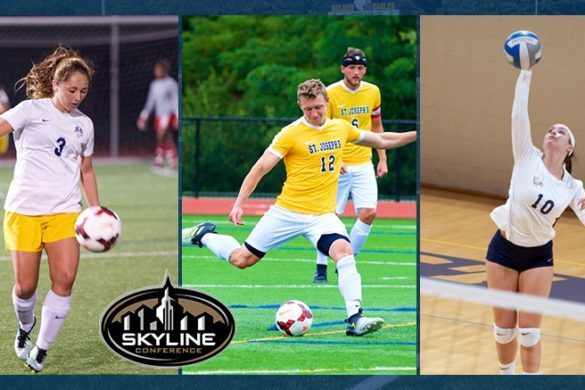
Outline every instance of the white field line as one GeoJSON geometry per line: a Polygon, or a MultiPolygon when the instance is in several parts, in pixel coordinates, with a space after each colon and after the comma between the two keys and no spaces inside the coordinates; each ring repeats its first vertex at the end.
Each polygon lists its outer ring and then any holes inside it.
{"type": "Polygon", "coordinates": [[[416,371],[416,367],[373,367],[369,368],[358,368],[347,370],[335,368],[296,369],[274,370],[214,370],[196,371],[196,372],[184,370],[182,372],[183,375],[210,375],[223,374],[232,375],[263,374],[300,374],[323,373],[346,373],[365,372],[363,373],[372,372],[389,372],[412,371],[416,371]]]}
{"type": "MultiPolygon", "coordinates": [[[[416,230],[417,227],[416,224],[411,224],[397,225],[395,224],[387,225],[380,223],[374,225],[374,231],[385,230],[402,230],[400,229],[416,230]]],[[[233,224],[229,221],[222,220],[220,221],[212,221],[214,224],[223,226],[226,225],[233,226],[233,224]]],[[[245,225],[245,226],[249,225],[251,228],[255,224],[250,223],[245,225]]],[[[352,226],[352,223],[346,226],[352,226]]],[[[186,228],[191,226],[183,226],[186,228]]],[[[214,216],[209,216],[212,217],[214,216]]]]}
{"type": "MultiPolygon", "coordinates": [[[[338,285],[318,285],[314,284],[296,285],[295,284],[285,285],[282,284],[276,285],[241,284],[239,285],[225,284],[183,284],[183,287],[192,288],[231,288],[254,289],[264,288],[267,289],[279,289],[283,288],[298,289],[326,288],[339,289],[338,285]]],[[[395,289],[397,288],[414,289],[418,287],[415,285],[366,285],[362,285],[362,288],[383,289],[395,289]]]]}
{"type": "MultiPolygon", "coordinates": [[[[92,253],[85,251],[81,251],[81,262],[85,259],[96,259],[127,258],[139,257],[154,256],[173,256],[178,257],[178,252],[173,250],[168,251],[144,252],[118,252],[96,253],[92,253]]],[[[11,256],[0,256],[0,261],[11,261],[11,256]]],[[[43,258],[47,258],[45,254],[43,254],[43,258]]]]}
{"type": "MultiPolygon", "coordinates": [[[[396,262],[374,261],[363,260],[363,261],[358,258],[356,261],[359,267],[360,264],[375,265],[403,266],[416,266],[416,262],[396,262]]],[[[312,263],[315,263],[315,259],[297,258],[290,259],[272,257],[260,260],[263,262],[280,262],[284,261],[289,262],[312,263]]],[[[183,260],[188,260],[192,259],[199,260],[207,260],[220,261],[219,257],[204,255],[205,256],[195,255],[183,255],[183,260]]]]}

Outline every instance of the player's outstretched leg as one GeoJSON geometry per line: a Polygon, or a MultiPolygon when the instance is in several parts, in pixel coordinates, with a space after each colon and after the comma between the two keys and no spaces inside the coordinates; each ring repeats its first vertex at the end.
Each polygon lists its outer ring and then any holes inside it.
{"type": "Polygon", "coordinates": [[[209,221],[207,221],[190,228],[186,228],[182,230],[182,245],[196,245],[201,248],[203,245],[201,239],[205,234],[210,233],[216,233],[216,225],[209,221]]]}
{"type": "Polygon", "coordinates": [[[241,246],[235,238],[227,235],[217,234],[215,224],[211,222],[204,222],[190,228],[186,228],[182,230],[182,245],[196,245],[200,247],[206,246],[210,250],[221,259],[230,262],[230,257],[233,252],[241,246]]]}

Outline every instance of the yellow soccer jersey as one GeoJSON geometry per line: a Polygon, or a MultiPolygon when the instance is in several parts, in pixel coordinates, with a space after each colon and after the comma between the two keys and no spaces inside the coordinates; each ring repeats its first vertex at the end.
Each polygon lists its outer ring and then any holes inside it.
{"type": "MultiPolygon", "coordinates": [[[[345,85],[343,79],[327,87],[329,101],[327,111],[327,118],[339,118],[344,119],[349,122],[355,127],[362,129],[371,131],[372,127],[372,118],[380,117],[381,113],[381,97],[379,89],[376,85],[362,81],[359,88],[355,91],[350,89],[345,85]]],[[[364,147],[351,144],[347,144],[343,152],[343,162],[348,165],[358,165],[370,162],[372,158],[372,152],[371,148],[364,147]]]]}
{"type": "Polygon", "coordinates": [[[278,197],[275,204],[295,212],[318,215],[334,212],[340,167],[341,156],[343,148],[348,142],[360,142],[364,136],[364,132],[343,120],[328,120],[321,126],[317,127],[300,118],[282,129],[274,138],[268,150],[284,160],[287,176],[281,193],[278,197]]]}

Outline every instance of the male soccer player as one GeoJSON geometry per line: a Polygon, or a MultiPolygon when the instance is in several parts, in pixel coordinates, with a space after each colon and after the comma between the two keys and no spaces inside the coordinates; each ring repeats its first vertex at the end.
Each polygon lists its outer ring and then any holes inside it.
{"type": "Polygon", "coordinates": [[[287,175],[282,191],[275,203],[256,225],[244,243],[240,245],[232,236],[215,234],[216,224],[207,222],[182,230],[183,245],[204,245],[220,258],[241,269],[253,266],[271,249],[275,248],[300,235],[308,239],[319,251],[331,257],[337,266],[340,292],[345,302],[347,314],[347,324],[346,334],[350,336],[360,336],[380,329],[384,322],[382,318],[369,318],[362,315],[361,304],[362,300],[361,277],[357,270],[352,250],[345,227],[335,213],[335,196],[341,163],[342,150],[346,143],[351,142],[378,148],[396,148],[416,140],[416,132],[378,134],[361,130],[340,119],[329,120],[326,116],[327,98],[326,88],[320,80],[308,80],[299,85],[297,93],[298,103],[303,113],[302,117],[282,129],[274,138],[271,144],[254,165],[244,180],[229,216],[230,221],[235,225],[242,225],[243,204],[250,196],[263,176],[273,169],[280,160],[284,159],[287,175]]]}
{"type": "MultiPolygon", "coordinates": [[[[381,178],[388,173],[386,153],[384,149],[377,149],[379,160],[375,173],[372,163],[372,152],[370,148],[349,143],[343,148],[341,175],[339,180],[336,204],[336,212],[339,216],[344,212],[350,193],[358,217],[351,230],[349,236],[354,255],[359,253],[369,234],[376,215],[376,207],[378,195],[376,177],[381,178]]],[[[329,102],[327,112],[327,118],[342,118],[358,128],[379,133],[384,132],[381,115],[381,97],[379,88],[373,84],[363,81],[364,76],[367,71],[367,60],[365,54],[359,49],[350,47],[345,54],[340,66],[340,71],[344,75],[343,79],[327,87],[329,102]]],[[[327,283],[327,256],[317,251],[316,269],[313,283],[327,283]]]]}

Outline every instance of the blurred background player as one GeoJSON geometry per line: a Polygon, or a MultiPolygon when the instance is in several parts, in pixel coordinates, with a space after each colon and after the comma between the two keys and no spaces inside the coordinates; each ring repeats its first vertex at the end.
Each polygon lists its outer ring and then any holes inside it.
{"type": "Polygon", "coordinates": [[[88,206],[99,206],[97,182],[92,163],[94,144],[94,129],[92,120],[77,109],[87,95],[94,68],[74,50],[59,47],[34,67],[19,82],[25,86],[28,98],[0,116],[0,136],[13,132],[17,154],[14,176],[6,197],[4,223],[4,236],[6,249],[11,251],[15,282],[12,292],[12,301],[19,324],[14,343],[15,354],[37,373],[43,369],[48,350],[57,337],[70,310],[72,291],[79,263],[80,249],[75,237],[75,221],[80,211],[82,199],[81,184],[88,206]],[[34,348],[29,341],[36,321],[34,314],[37,297],[41,256],[43,248],[47,254],[51,286],[43,303],[40,330],[34,348]]]}
{"type": "Polygon", "coordinates": [[[326,115],[327,99],[327,90],[320,80],[308,80],[299,85],[297,93],[298,103],[304,116],[282,129],[274,138],[271,144],[250,170],[242,184],[229,216],[230,221],[236,226],[242,225],[243,205],[249,198],[262,178],[283,159],[286,167],[287,177],[276,202],[260,220],[242,246],[231,236],[215,234],[215,224],[207,222],[182,230],[183,245],[207,246],[217,256],[242,269],[255,265],[271,249],[279,247],[297,236],[304,236],[321,252],[331,257],[336,264],[339,276],[338,282],[340,291],[345,303],[347,315],[346,335],[351,336],[360,336],[380,329],[384,322],[382,318],[370,318],[362,316],[362,285],[346,230],[344,225],[335,213],[335,191],[339,177],[342,151],[346,143],[351,142],[379,148],[396,148],[416,141],[416,132],[374,134],[357,128],[340,119],[329,120],[326,115]]]}
{"type": "Polygon", "coordinates": [[[165,59],[159,59],[156,63],[153,70],[156,79],[151,82],[146,103],[137,120],[137,128],[145,132],[148,118],[153,109],[155,113],[153,125],[156,135],[156,139],[155,156],[153,170],[156,173],[173,173],[177,171],[178,163],[178,156],[176,143],[174,139],[178,126],[178,84],[169,74],[170,62],[165,59]],[[168,170],[164,170],[166,160],[168,170]]]}
{"type": "MultiPolygon", "coordinates": [[[[6,112],[10,107],[9,99],[5,89],[4,85],[0,84],[0,114],[6,112]]],[[[0,137],[0,155],[6,154],[8,150],[9,144],[9,133],[0,137]]]]}
{"type": "MultiPolygon", "coordinates": [[[[376,208],[378,193],[376,177],[380,178],[388,173],[386,153],[384,149],[377,149],[379,160],[375,173],[372,164],[372,152],[370,148],[349,143],[344,146],[336,203],[336,212],[339,216],[344,212],[350,193],[358,217],[350,232],[350,241],[355,255],[359,254],[371,230],[376,214],[376,208]]],[[[327,118],[340,118],[350,122],[353,126],[378,133],[383,133],[383,129],[381,113],[381,96],[379,88],[372,84],[362,80],[367,71],[367,60],[365,54],[359,49],[350,47],[345,54],[340,67],[340,72],[344,75],[343,79],[327,87],[329,99],[327,110],[327,118]]],[[[316,269],[313,281],[317,283],[327,283],[327,256],[317,251],[316,269]]]]}

